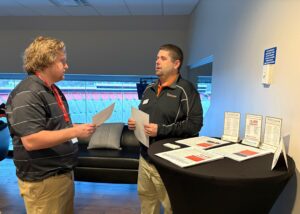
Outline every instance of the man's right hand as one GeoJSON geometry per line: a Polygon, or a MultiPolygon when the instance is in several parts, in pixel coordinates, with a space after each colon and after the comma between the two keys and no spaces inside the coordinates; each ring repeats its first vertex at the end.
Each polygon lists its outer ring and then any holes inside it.
{"type": "Polygon", "coordinates": [[[94,133],[96,129],[96,125],[94,124],[77,124],[72,127],[58,130],[43,130],[36,133],[21,137],[21,140],[26,150],[29,151],[37,150],[41,149],[50,148],[54,146],[58,145],[76,137],[80,138],[84,138],[88,137],[94,133]]]}
{"type": "Polygon", "coordinates": [[[96,129],[96,125],[94,124],[78,124],[74,125],[74,126],[76,133],[77,137],[80,138],[86,138],[90,136],[94,133],[96,129]]]}
{"type": "Polygon", "coordinates": [[[129,118],[128,123],[128,129],[131,130],[135,130],[136,126],[136,122],[133,118],[129,118]]]}

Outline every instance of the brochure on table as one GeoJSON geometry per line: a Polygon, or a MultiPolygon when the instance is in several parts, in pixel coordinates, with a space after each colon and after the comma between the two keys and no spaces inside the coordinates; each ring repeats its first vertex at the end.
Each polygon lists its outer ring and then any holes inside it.
{"type": "Polygon", "coordinates": [[[186,139],[174,141],[177,143],[189,146],[195,147],[206,150],[207,149],[219,146],[225,145],[231,142],[226,141],[222,140],[221,140],[214,138],[203,136],[198,137],[188,138],[186,139]]]}
{"type": "Polygon", "coordinates": [[[242,161],[253,158],[265,155],[271,153],[271,151],[265,150],[245,145],[239,144],[231,144],[233,145],[228,145],[223,147],[211,149],[210,152],[212,152],[237,161],[242,161]]]}
{"type": "Polygon", "coordinates": [[[281,137],[281,131],[282,123],[282,119],[273,117],[266,117],[265,120],[265,124],[264,137],[263,142],[260,147],[261,149],[270,150],[274,153],[277,149],[280,143],[281,137]]]}
{"type": "Polygon", "coordinates": [[[279,145],[276,150],[274,154],[273,160],[272,163],[271,169],[272,171],[278,162],[278,160],[281,154],[283,154],[283,155],[285,162],[287,168],[288,168],[288,164],[287,157],[284,144],[283,139],[282,137],[279,144],[279,145]]]}
{"type": "Polygon", "coordinates": [[[248,145],[251,146],[258,147],[260,142],[261,136],[262,125],[262,121],[263,117],[260,115],[247,114],[246,116],[245,135],[244,140],[243,138],[242,144],[248,145]]]}
{"type": "Polygon", "coordinates": [[[186,167],[195,165],[207,162],[218,160],[223,158],[223,156],[218,154],[212,153],[208,151],[204,150],[194,147],[188,147],[186,148],[180,149],[163,152],[155,154],[155,155],[171,162],[176,165],[180,167],[186,167]]]}
{"type": "Polygon", "coordinates": [[[225,112],[224,119],[224,132],[223,130],[222,140],[233,142],[237,142],[239,141],[239,137],[240,119],[240,113],[236,112],[225,112]]]}

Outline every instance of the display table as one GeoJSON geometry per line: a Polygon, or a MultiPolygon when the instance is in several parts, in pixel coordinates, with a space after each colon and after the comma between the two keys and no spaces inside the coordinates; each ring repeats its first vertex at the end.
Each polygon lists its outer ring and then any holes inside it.
{"type": "Polygon", "coordinates": [[[239,214],[243,213],[260,214],[269,213],[274,203],[295,171],[295,164],[292,158],[288,157],[289,170],[282,164],[278,166],[271,172],[271,167],[274,154],[270,154],[241,162],[234,161],[227,158],[186,168],[181,168],[155,155],[157,153],[171,150],[161,145],[164,143],[174,143],[175,139],[169,139],[167,140],[159,141],[151,145],[148,151],[151,160],[160,174],[168,192],[174,214],[221,214],[239,214]]]}

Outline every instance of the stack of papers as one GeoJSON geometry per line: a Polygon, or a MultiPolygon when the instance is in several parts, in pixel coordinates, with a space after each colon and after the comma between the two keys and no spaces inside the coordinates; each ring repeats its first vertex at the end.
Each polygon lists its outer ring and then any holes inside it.
{"type": "Polygon", "coordinates": [[[261,136],[262,125],[262,121],[263,117],[260,115],[247,114],[246,116],[245,135],[244,140],[243,138],[242,144],[249,145],[249,146],[258,147],[260,142],[261,136]]]}
{"type": "Polygon", "coordinates": [[[271,151],[265,150],[260,149],[244,145],[240,144],[234,144],[232,145],[228,145],[223,147],[217,148],[210,150],[210,152],[216,153],[224,156],[231,159],[238,161],[242,161],[253,158],[265,155],[271,153],[271,151]]]}
{"type": "Polygon", "coordinates": [[[239,137],[240,121],[240,113],[236,112],[225,112],[224,121],[224,132],[223,130],[222,140],[224,140],[232,142],[238,142],[239,137]]]}
{"type": "Polygon", "coordinates": [[[188,138],[186,139],[176,141],[176,143],[178,143],[192,147],[196,147],[202,149],[207,149],[212,148],[218,146],[226,145],[226,144],[230,143],[230,142],[222,140],[216,139],[217,138],[212,138],[204,136],[201,136],[199,137],[188,138]]]}
{"type": "Polygon", "coordinates": [[[178,166],[183,167],[193,166],[194,165],[221,159],[224,157],[221,155],[217,154],[194,147],[189,147],[181,149],[173,150],[165,152],[157,153],[156,156],[160,157],[169,161],[178,166]]]}

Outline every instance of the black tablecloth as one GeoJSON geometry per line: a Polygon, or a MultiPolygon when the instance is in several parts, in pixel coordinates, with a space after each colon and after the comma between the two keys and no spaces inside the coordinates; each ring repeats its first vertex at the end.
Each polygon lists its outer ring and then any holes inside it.
{"type": "Polygon", "coordinates": [[[288,156],[288,170],[283,164],[279,163],[273,171],[271,169],[273,154],[270,154],[240,162],[234,161],[227,158],[186,168],[181,168],[155,155],[157,153],[170,150],[161,144],[168,142],[173,144],[176,139],[169,139],[154,143],[150,147],[148,151],[151,160],[157,168],[167,189],[170,199],[174,214],[194,214],[202,213],[206,214],[215,213],[236,213],[241,214],[249,213],[253,214],[268,213],[289,179],[294,174],[295,168],[295,162],[288,156]]]}

